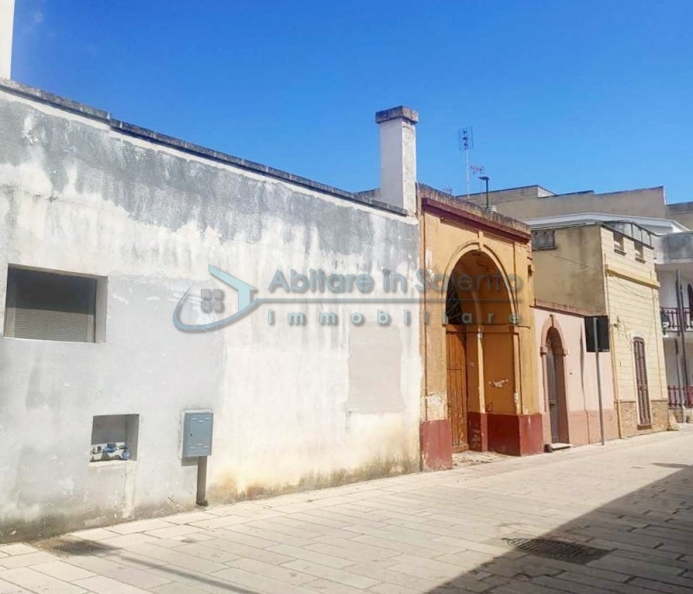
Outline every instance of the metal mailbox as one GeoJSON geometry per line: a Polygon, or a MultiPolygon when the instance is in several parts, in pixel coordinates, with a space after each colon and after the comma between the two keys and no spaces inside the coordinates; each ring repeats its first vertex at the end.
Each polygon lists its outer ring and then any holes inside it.
{"type": "Polygon", "coordinates": [[[213,412],[187,412],[184,414],[183,443],[183,457],[187,458],[207,456],[211,455],[212,446],[213,424],[213,412]]]}

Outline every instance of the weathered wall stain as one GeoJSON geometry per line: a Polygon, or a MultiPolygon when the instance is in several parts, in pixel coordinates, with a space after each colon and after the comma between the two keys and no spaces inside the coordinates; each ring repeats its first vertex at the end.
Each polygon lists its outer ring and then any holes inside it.
{"type": "MultiPolygon", "coordinates": [[[[208,479],[210,493],[221,502],[251,493],[274,492],[410,471],[418,457],[418,426],[420,377],[418,312],[410,326],[375,327],[375,304],[359,308],[370,322],[358,330],[345,323],[327,330],[315,321],[318,310],[303,306],[311,321],[306,327],[268,326],[265,310],[221,331],[196,335],[179,333],[170,321],[174,306],[187,289],[216,286],[207,269],[210,263],[265,291],[276,270],[320,268],[345,273],[389,269],[412,277],[418,266],[418,230],[416,218],[368,206],[337,190],[325,191],[223,162],[174,145],[122,133],[104,114],[85,108],[67,109],[13,83],[0,83],[0,296],[0,327],[3,323],[8,264],[107,277],[106,341],[94,344],[0,338],[0,540],[104,524],[191,508],[195,502],[196,466],[181,461],[181,423],[184,410],[212,409],[215,413],[215,435],[208,479]],[[136,462],[88,464],[93,415],[140,414],[138,456],[136,462]],[[346,405],[353,396],[349,347],[357,330],[377,344],[381,332],[389,334],[390,355],[358,373],[358,399],[367,409],[351,413],[346,405]],[[384,393],[364,394],[369,376],[397,378],[384,393]]],[[[354,307],[334,306],[341,320],[347,320],[354,307]]],[[[277,307],[280,321],[292,309],[277,307]]],[[[401,307],[392,314],[401,319],[401,307]]]]}

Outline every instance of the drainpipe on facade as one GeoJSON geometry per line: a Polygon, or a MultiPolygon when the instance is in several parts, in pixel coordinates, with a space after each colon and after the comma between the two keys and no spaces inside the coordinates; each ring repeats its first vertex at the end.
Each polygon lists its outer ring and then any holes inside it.
{"type": "MultiPolygon", "coordinates": [[[[420,311],[419,320],[422,338],[423,374],[423,387],[422,391],[423,397],[423,421],[428,422],[428,337],[428,326],[425,322],[425,318],[428,304],[427,299],[427,290],[422,293],[423,308],[420,311]]],[[[426,259],[426,249],[427,247],[425,214],[422,208],[417,186],[417,216],[419,219],[420,230],[422,239],[420,253],[420,260],[419,264],[422,269],[426,269],[427,264],[426,259]]],[[[423,470],[422,458],[420,454],[420,460],[421,470],[423,470]]]]}
{"type": "MultiPolygon", "coordinates": [[[[678,340],[674,341],[675,353],[676,368],[677,384],[679,388],[679,393],[683,395],[683,387],[680,356],[679,344],[678,340]]],[[[682,397],[681,407],[682,413],[682,419],[684,418],[685,412],[684,402],[682,397]]]]}
{"type": "Polygon", "coordinates": [[[620,395],[618,390],[617,371],[617,364],[614,345],[615,345],[615,326],[610,321],[609,325],[610,335],[610,351],[612,367],[612,380],[613,388],[614,408],[616,412],[617,418],[618,433],[619,439],[623,439],[624,435],[622,421],[622,416],[620,402],[620,395]]]}
{"type": "Polygon", "coordinates": [[[681,348],[683,376],[681,395],[682,402],[681,403],[682,423],[685,422],[685,405],[688,394],[689,376],[685,335],[686,328],[685,325],[685,317],[682,287],[680,270],[676,270],[676,287],[677,309],[677,314],[679,322],[679,335],[681,339],[681,348]]]}
{"type": "MultiPolygon", "coordinates": [[[[617,418],[618,435],[619,439],[624,439],[622,420],[622,415],[620,405],[620,396],[618,386],[618,371],[615,350],[616,340],[615,331],[616,325],[609,316],[610,355],[612,367],[612,383],[614,407],[617,418]]],[[[605,309],[607,316],[610,311],[610,302],[608,276],[605,273],[604,265],[605,255],[602,250],[602,265],[605,294],[605,309]]]]}

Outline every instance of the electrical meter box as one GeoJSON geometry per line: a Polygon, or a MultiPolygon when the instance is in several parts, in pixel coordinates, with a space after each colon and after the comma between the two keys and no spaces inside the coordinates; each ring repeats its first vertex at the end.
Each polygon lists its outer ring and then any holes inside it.
{"type": "Polygon", "coordinates": [[[213,412],[184,412],[183,445],[183,457],[187,458],[207,456],[211,455],[212,445],[213,423],[213,412]]]}

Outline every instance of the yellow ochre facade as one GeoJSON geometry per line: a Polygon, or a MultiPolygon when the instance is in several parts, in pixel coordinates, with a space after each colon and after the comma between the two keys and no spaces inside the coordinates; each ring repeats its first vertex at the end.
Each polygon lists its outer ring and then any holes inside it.
{"type": "Polygon", "coordinates": [[[450,464],[452,452],[469,449],[521,455],[537,453],[543,449],[541,406],[536,385],[537,352],[534,328],[532,261],[529,229],[524,224],[419,184],[418,193],[420,204],[421,259],[426,270],[438,280],[435,290],[424,293],[422,343],[425,370],[422,393],[422,455],[424,468],[445,468],[450,464]]]}

